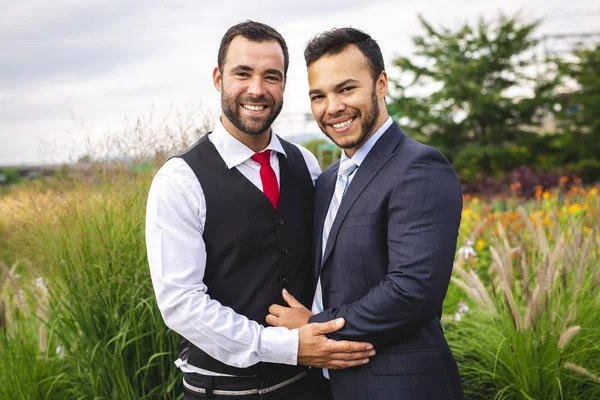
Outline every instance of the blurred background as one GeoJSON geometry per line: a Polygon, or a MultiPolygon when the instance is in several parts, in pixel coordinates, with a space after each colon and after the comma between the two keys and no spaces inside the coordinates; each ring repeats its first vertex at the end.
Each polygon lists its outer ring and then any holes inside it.
{"type": "MultiPolygon", "coordinates": [[[[306,73],[302,54],[305,43],[319,31],[349,25],[369,32],[381,46],[392,85],[388,102],[391,113],[408,135],[438,147],[454,165],[468,192],[497,191],[511,172],[520,175],[513,180],[531,180],[546,186],[559,175],[576,175],[589,183],[600,176],[598,51],[600,39],[600,4],[597,0],[549,1],[395,1],[309,0],[285,3],[264,0],[255,2],[127,1],[28,1],[8,2],[0,18],[0,185],[15,180],[14,176],[33,176],[77,162],[144,159],[173,145],[182,136],[193,138],[211,129],[219,113],[219,97],[211,79],[220,38],[229,26],[249,18],[274,25],[287,39],[290,51],[290,66],[283,110],[275,125],[277,133],[293,141],[308,145],[326,166],[336,155],[315,124],[310,111],[306,73]]],[[[525,185],[530,193],[536,185],[525,185]]]]}

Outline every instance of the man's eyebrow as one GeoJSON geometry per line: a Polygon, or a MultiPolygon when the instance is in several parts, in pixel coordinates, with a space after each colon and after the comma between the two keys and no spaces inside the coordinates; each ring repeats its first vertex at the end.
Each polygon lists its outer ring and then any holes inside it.
{"type": "MultiPolygon", "coordinates": [[[[351,83],[358,84],[359,82],[358,80],[351,78],[349,78],[339,83],[334,86],[335,91],[339,91],[340,90],[345,86],[351,83]]],[[[309,91],[309,96],[315,95],[318,94],[322,94],[322,91],[319,89],[313,89],[309,91]]]]}
{"type": "Polygon", "coordinates": [[[266,74],[271,74],[276,75],[281,79],[283,79],[283,74],[280,70],[276,69],[268,69],[264,72],[266,72],[266,74]]]}
{"type": "Polygon", "coordinates": [[[341,89],[345,86],[351,83],[356,84],[360,83],[359,82],[358,80],[352,78],[348,78],[350,79],[347,79],[342,82],[335,85],[334,89],[337,91],[341,89]]]}
{"type": "MultiPolygon", "coordinates": [[[[236,72],[243,71],[250,72],[255,71],[253,70],[255,69],[250,66],[246,65],[237,65],[231,69],[232,72],[236,72]]],[[[272,74],[277,76],[281,79],[283,79],[283,74],[280,70],[276,69],[267,69],[264,74],[272,74]]]]}
{"type": "Polygon", "coordinates": [[[253,68],[247,65],[238,65],[234,67],[230,70],[235,72],[238,71],[253,71],[253,68]]]}

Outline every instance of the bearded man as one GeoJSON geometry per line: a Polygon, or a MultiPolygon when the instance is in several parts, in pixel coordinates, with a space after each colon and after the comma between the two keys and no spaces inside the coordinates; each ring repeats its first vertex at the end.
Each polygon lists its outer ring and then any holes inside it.
{"type": "Polygon", "coordinates": [[[146,240],[151,276],[159,308],[167,325],[181,336],[180,354],[176,364],[183,373],[184,399],[224,398],[235,399],[327,399],[331,396],[327,380],[307,367],[348,368],[366,363],[375,351],[370,343],[331,340],[324,335],[343,327],[344,319],[311,324],[298,329],[263,326],[271,303],[283,304],[282,290],[286,289],[296,294],[300,303],[310,305],[314,291],[315,280],[312,266],[312,231],[314,183],[321,172],[315,157],[305,149],[281,139],[273,132],[271,125],[282,109],[289,57],[286,42],[278,32],[265,24],[249,21],[231,27],[223,36],[218,54],[218,64],[213,73],[214,86],[221,94],[222,113],[214,129],[181,155],[169,159],[154,178],[148,197],[146,221],[146,240]]]}

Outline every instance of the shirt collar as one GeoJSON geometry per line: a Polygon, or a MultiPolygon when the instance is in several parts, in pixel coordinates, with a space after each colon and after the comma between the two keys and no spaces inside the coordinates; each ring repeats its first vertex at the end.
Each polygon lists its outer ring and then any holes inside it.
{"type": "MultiPolygon", "coordinates": [[[[223,159],[229,169],[237,166],[243,163],[256,153],[234,137],[225,129],[219,117],[214,129],[210,135],[210,139],[213,144],[223,159]]],[[[287,157],[286,153],[272,127],[271,130],[271,139],[269,145],[262,151],[269,150],[282,154],[287,157]]]]}
{"type": "MultiPolygon", "coordinates": [[[[382,126],[360,147],[354,154],[351,158],[354,163],[359,167],[375,144],[387,129],[392,125],[393,121],[389,116],[382,126]]],[[[349,158],[343,150],[339,161],[349,158]]]]}

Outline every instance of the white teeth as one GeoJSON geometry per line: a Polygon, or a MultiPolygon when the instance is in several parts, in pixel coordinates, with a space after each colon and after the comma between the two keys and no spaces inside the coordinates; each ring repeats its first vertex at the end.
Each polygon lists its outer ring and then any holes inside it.
{"type": "Polygon", "coordinates": [[[245,108],[252,111],[258,111],[262,110],[267,107],[265,106],[247,105],[241,105],[245,108]]]}
{"type": "Polygon", "coordinates": [[[342,128],[349,125],[353,120],[353,118],[352,118],[348,120],[340,123],[334,124],[332,124],[333,127],[337,129],[342,128]]]}

